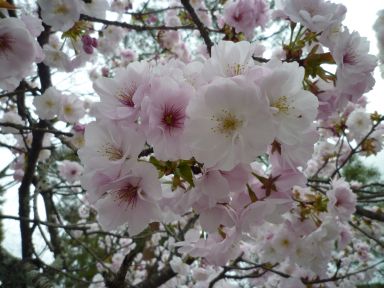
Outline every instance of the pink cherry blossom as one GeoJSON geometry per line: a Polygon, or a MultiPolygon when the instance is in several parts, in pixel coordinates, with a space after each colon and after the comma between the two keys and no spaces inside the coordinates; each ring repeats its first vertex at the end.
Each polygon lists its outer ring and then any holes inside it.
{"type": "Polygon", "coordinates": [[[253,36],[254,29],[258,26],[264,27],[268,19],[268,4],[263,0],[239,0],[235,1],[228,1],[224,8],[224,21],[229,25],[235,28],[237,32],[243,32],[248,39],[253,36]]]}
{"type": "Polygon", "coordinates": [[[315,119],[317,114],[318,100],[313,94],[303,89],[302,84],[304,76],[304,69],[296,63],[282,63],[270,61],[268,68],[272,69],[272,73],[266,76],[260,85],[263,93],[268,97],[278,129],[277,134],[277,140],[282,143],[293,145],[299,142],[302,136],[302,131],[309,128],[315,119]]]}
{"type": "Polygon", "coordinates": [[[349,95],[348,100],[355,103],[362,95],[362,94],[371,90],[375,82],[372,73],[376,65],[377,58],[375,56],[368,54],[369,48],[369,43],[366,38],[360,37],[359,32],[354,32],[350,33],[347,27],[343,32],[339,34],[338,40],[335,45],[331,50],[332,55],[337,65],[337,69],[336,73],[337,79],[337,88],[343,92],[349,95]]]}
{"type": "Polygon", "coordinates": [[[301,23],[302,24],[312,31],[317,32],[321,32],[326,30],[332,26],[340,24],[343,20],[345,16],[346,12],[346,8],[344,5],[331,3],[330,1],[320,0],[284,0],[284,11],[285,13],[292,21],[301,23]]]}
{"type": "Polygon", "coordinates": [[[61,177],[70,183],[75,183],[73,182],[78,181],[83,170],[82,166],[76,162],[72,161],[64,160],[59,166],[59,172],[61,177]]]}
{"type": "Polygon", "coordinates": [[[49,87],[41,96],[36,96],[33,101],[33,103],[36,108],[36,112],[38,116],[42,119],[52,119],[59,114],[60,108],[62,103],[62,99],[63,97],[60,91],[53,87],[49,87]]]}
{"type": "Polygon", "coordinates": [[[329,212],[334,215],[339,217],[342,220],[348,220],[352,214],[356,211],[356,201],[357,197],[350,188],[348,183],[342,178],[332,181],[332,189],[327,192],[327,196],[329,200],[327,207],[329,212]]]}
{"type": "Polygon", "coordinates": [[[41,16],[44,22],[48,25],[52,26],[53,29],[59,31],[65,31],[69,30],[80,17],[81,5],[79,1],[73,0],[38,0],[39,7],[41,8],[41,16]]]}
{"type": "Polygon", "coordinates": [[[32,63],[41,61],[43,59],[41,49],[34,36],[30,32],[22,21],[16,18],[4,18],[0,20],[0,88],[3,89],[13,91],[19,84],[22,78],[26,77],[30,72],[32,63]]]}
{"type": "Polygon", "coordinates": [[[107,121],[89,123],[85,129],[85,146],[78,150],[78,154],[84,165],[90,169],[103,168],[107,169],[112,163],[121,163],[136,158],[144,147],[145,140],[144,135],[129,127],[117,125],[115,122],[107,121]]]}
{"type": "Polygon", "coordinates": [[[148,87],[149,79],[148,75],[149,71],[149,67],[147,63],[143,62],[133,62],[125,69],[121,68],[116,70],[116,74],[114,78],[99,78],[94,84],[95,91],[99,94],[101,101],[97,106],[100,113],[110,119],[119,120],[125,120],[126,125],[133,124],[138,118],[138,114],[141,106],[141,102],[148,87]]]}
{"type": "Polygon", "coordinates": [[[230,41],[220,41],[217,45],[212,46],[212,56],[205,63],[203,71],[204,76],[210,81],[217,77],[233,77],[246,74],[254,64],[252,57],[255,51],[256,46],[252,44],[247,41],[241,41],[237,43],[234,43],[230,41]]]}
{"type": "Polygon", "coordinates": [[[195,97],[188,107],[187,112],[188,118],[185,130],[186,140],[188,142],[193,155],[197,160],[203,162],[207,168],[215,166],[221,170],[230,170],[240,163],[248,164],[256,157],[265,151],[267,147],[275,136],[275,125],[272,120],[272,115],[268,108],[268,104],[259,91],[258,87],[249,83],[239,77],[238,81],[227,79],[218,79],[214,81],[204,89],[199,97],[195,97]]]}
{"type": "Polygon", "coordinates": [[[157,178],[157,172],[154,167],[146,163],[138,162],[132,169],[127,167],[123,172],[121,177],[110,183],[104,187],[106,193],[96,202],[95,206],[98,213],[98,219],[103,228],[107,230],[112,230],[124,224],[128,224],[128,231],[131,236],[138,234],[152,221],[160,221],[161,215],[157,202],[161,196],[161,190],[160,183],[157,178]]]}
{"type": "Polygon", "coordinates": [[[58,118],[63,121],[71,123],[75,123],[76,122],[84,116],[85,112],[83,102],[76,96],[72,94],[68,95],[64,95],[62,96],[60,109],[58,114],[58,118]]]}
{"type": "Polygon", "coordinates": [[[311,158],[314,151],[314,144],[319,140],[319,134],[313,126],[302,132],[302,134],[300,137],[299,143],[293,145],[289,145],[284,143],[280,143],[276,141],[272,144],[269,150],[270,160],[271,164],[275,167],[278,166],[284,169],[289,168],[295,168],[299,166],[306,167],[307,161],[311,158]]]}
{"type": "Polygon", "coordinates": [[[154,147],[154,152],[156,157],[162,160],[167,160],[186,159],[190,158],[190,154],[185,145],[182,137],[184,130],[184,126],[186,119],[186,109],[191,97],[193,96],[193,89],[188,85],[178,83],[171,78],[167,77],[155,78],[150,83],[151,87],[149,91],[149,96],[143,100],[142,111],[142,120],[148,143],[154,147]]]}

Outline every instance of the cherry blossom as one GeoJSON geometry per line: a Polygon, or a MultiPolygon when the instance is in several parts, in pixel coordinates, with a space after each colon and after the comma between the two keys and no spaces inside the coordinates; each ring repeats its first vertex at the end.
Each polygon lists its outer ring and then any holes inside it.
{"type": "Polygon", "coordinates": [[[329,1],[319,0],[285,0],[283,10],[288,17],[294,22],[298,22],[305,26],[312,31],[317,32],[322,32],[333,26],[340,24],[343,20],[347,11],[345,6],[341,4],[336,4],[329,1]]]}
{"type": "Polygon", "coordinates": [[[369,115],[364,109],[360,108],[354,110],[348,117],[346,124],[353,138],[357,139],[358,141],[364,137],[369,132],[372,127],[372,122],[369,115]]]}
{"type": "Polygon", "coordinates": [[[156,221],[161,218],[160,211],[156,203],[161,197],[161,192],[160,183],[157,178],[157,172],[155,168],[148,164],[142,163],[137,163],[132,169],[126,168],[130,171],[125,170],[123,176],[105,186],[106,194],[96,202],[95,206],[98,212],[98,218],[100,223],[105,229],[110,230],[114,229],[121,225],[127,223],[129,232],[132,236],[141,232],[152,221],[156,221]]]}
{"type": "Polygon", "coordinates": [[[113,79],[107,78],[99,78],[94,84],[94,88],[101,98],[101,101],[98,105],[98,110],[108,118],[116,120],[125,119],[127,124],[131,123],[133,124],[138,119],[141,102],[148,87],[149,79],[148,77],[149,67],[145,62],[136,62],[131,64],[127,69],[119,69],[116,71],[116,75],[113,79]]]}
{"type": "Polygon", "coordinates": [[[200,97],[197,97],[193,99],[187,109],[188,118],[185,130],[186,139],[192,151],[192,155],[199,161],[203,162],[207,168],[215,166],[222,170],[230,170],[240,163],[251,163],[249,159],[253,159],[265,151],[268,144],[270,144],[275,136],[276,129],[272,119],[272,114],[269,110],[267,101],[262,96],[257,86],[248,83],[243,79],[238,79],[238,81],[217,79],[206,87],[200,97]]]}
{"type": "Polygon", "coordinates": [[[61,101],[60,109],[58,114],[58,118],[63,121],[71,123],[75,123],[76,122],[84,116],[85,112],[83,104],[83,102],[76,96],[72,94],[70,95],[63,94],[61,101]]]}
{"type": "Polygon", "coordinates": [[[195,95],[190,92],[194,90],[188,85],[176,83],[173,79],[166,77],[162,77],[153,79],[150,84],[149,96],[143,100],[143,105],[142,119],[144,128],[146,132],[147,140],[149,144],[154,146],[154,152],[155,156],[162,160],[188,159],[190,156],[182,137],[184,130],[184,124],[186,120],[186,109],[190,99],[195,95]]]}
{"type": "Polygon", "coordinates": [[[59,114],[59,112],[62,102],[62,97],[63,97],[60,91],[53,87],[49,87],[40,97],[35,97],[33,103],[36,108],[36,112],[42,120],[43,119],[52,119],[59,114]]]}
{"type": "Polygon", "coordinates": [[[72,161],[65,160],[60,164],[59,168],[60,176],[67,181],[71,183],[73,183],[76,181],[78,181],[83,170],[82,166],[76,162],[72,161]]]}
{"type": "Polygon", "coordinates": [[[348,183],[342,178],[332,182],[332,189],[327,192],[327,195],[329,199],[328,206],[327,206],[330,213],[340,217],[340,219],[344,220],[348,219],[354,213],[356,209],[356,196],[351,190],[348,183]]]}
{"type": "Polygon", "coordinates": [[[304,77],[304,70],[295,63],[274,63],[270,66],[274,71],[264,79],[261,84],[261,91],[268,97],[278,129],[277,134],[277,140],[290,145],[297,144],[299,140],[303,130],[307,129],[315,119],[317,112],[318,102],[316,97],[309,92],[302,89],[302,80],[304,77]]]}
{"type": "Polygon", "coordinates": [[[361,97],[363,93],[367,92],[372,89],[374,82],[372,73],[376,65],[376,57],[372,55],[368,54],[369,48],[369,43],[366,38],[360,37],[359,32],[352,32],[351,34],[347,28],[339,36],[337,41],[331,52],[338,67],[336,72],[337,78],[337,87],[345,93],[349,94],[348,100],[355,102],[361,97]]]}
{"type": "Polygon", "coordinates": [[[76,0],[38,0],[37,2],[41,10],[42,18],[44,22],[49,25],[54,29],[58,31],[66,31],[72,27],[76,21],[80,19],[81,6],[80,2],[76,0]]]}
{"type": "Polygon", "coordinates": [[[243,32],[247,38],[252,38],[254,30],[258,25],[264,27],[268,19],[268,7],[267,3],[263,0],[238,0],[236,1],[228,1],[224,8],[224,21],[228,24],[236,29],[236,32],[243,32]]]}
{"type": "Polygon", "coordinates": [[[0,72],[0,88],[12,91],[17,87],[23,77],[27,76],[30,72],[32,63],[41,61],[43,57],[40,46],[39,46],[34,38],[37,34],[39,30],[38,27],[35,35],[32,35],[26,26],[21,20],[14,18],[4,18],[0,20],[0,65],[2,68],[0,72]]]}
{"type": "Polygon", "coordinates": [[[254,54],[256,46],[255,46],[247,41],[242,41],[235,44],[235,43],[228,41],[220,41],[218,44],[212,47],[212,57],[205,63],[203,72],[205,77],[210,80],[216,77],[232,77],[240,75],[244,75],[253,65],[253,61],[252,56],[254,54]]]}

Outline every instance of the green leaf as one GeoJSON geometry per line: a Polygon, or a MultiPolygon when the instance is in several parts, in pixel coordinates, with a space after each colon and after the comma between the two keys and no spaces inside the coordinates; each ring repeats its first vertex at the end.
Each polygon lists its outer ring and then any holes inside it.
{"type": "Polygon", "coordinates": [[[185,162],[181,162],[177,169],[179,174],[183,180],[187,181],[190,186],[194,187],[193,176],[192,170],[190,166],[185,162]]]}

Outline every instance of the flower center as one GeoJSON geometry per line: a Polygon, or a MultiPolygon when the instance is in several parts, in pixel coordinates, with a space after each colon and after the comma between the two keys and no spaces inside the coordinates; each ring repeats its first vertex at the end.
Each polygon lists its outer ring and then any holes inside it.
{"type": "Polygon", "coordinates": [[[243,65],[238,63],[236,64],[230,65],[229,63],[227,66],[227,71],[230,76],[237,76],[243,74],[245,70],[245,65],[243,65]]]}
{"type": "Polygon", "coordinates": [[[353,65],[357,64],[357,61],[356,56],[353,52],[349,51],[345,54],[344,53],[343,59],[343,63],[346,64],[353,65]]]}
{"type": "Polygon", "coordinates": [[[168,132],[176,128],[182,128],[184,124],[185,115],[183,107],[179,107],[172,105],[165,105],[163,109],[163,116],[161,120],[161,122],[168,130],[168,132]]]}
{"type": "Polygon", "coordinates": [[[55,10],[54,11],[55,14],[60,14],[64,15],[69,13],[69,9],[68,8],[65,4],[60,4],[62,5],[57,5],[55,10]]]}
{"type": "Polygon", "coordinates": [[[63,111],[65,115],[72,115],[74,112],[73,107],[70,105],[65,105],[63,111]]]}
{"type": "Polygon", "coordinates": [[[133,96],[135,93],[137,89],[137,87],[136,83],[133,82],[129,87],[122,89],[117,93],[117,99],[124,105],[130,107],[134,107],[133,96]]]}
{"type": "Polygon", "coordinates": [[[51,108],[53,108],[55,104],[51,99],[47,99],[45,102],[46,105],[48,109],[51,108]]]}
{"type": "Polygon", "coordinates": [[[102,147],[102,154],[108,158],[108,160],[114,161],[119,160],[123,157],[123,152],[119,149],[113,146],[112,144],[108,143],[102,147]]]}
{"type": "Polygon", "coordinates": [[[243,17],[243,13],[235,13],[232,18],[234,18],[232,19],[236,22],[241,22],[243,17]]]}
{"type": "Polygon", "coordinates": [[[165,124],[168,124],[166,125],[170,126],[174,124],[174,119],[173,114],[169,114],[164,116],[164,120],[165,124]]]}
{"type": "Polygon", "coordinates": [[[0,52],[4,52],[12,50],[11,47],[12,40],[9,34],[5,33],[2,35],[0,35],[0,52]]]}
{"type": "Polygon", "coordinates": [[[131,185],[133,184],[127,183],[124,187],[117,191],[117,198],[120,202],[121,203],[127,203],[132,209],[136,205],[138,197],[138,192],[139,188],[136,186],[131,185]]]}
{"type": "Polygon", "coordinates": [[[288,112],[291,107],[288,103],[288,100],[286,96],[280,96],[276,101],[271,104],[271,107],[273,107],[277,109],[278,111],[283,113],[288,114],[288,112]]]}
{"type": "Polygon", "coordinates": [[[213,131],[217,133],[223,134],[227,136],[232,136],[235,131],[239,129],[239,128],[243,123],[243,121],[237,118],[236,115],[231,112],[227,110],[223,109],[220,114],[220,115],[216,116],[212,116],[212,120],[213,120],[217,122],[217,126],[213,128],[213,131]]]}

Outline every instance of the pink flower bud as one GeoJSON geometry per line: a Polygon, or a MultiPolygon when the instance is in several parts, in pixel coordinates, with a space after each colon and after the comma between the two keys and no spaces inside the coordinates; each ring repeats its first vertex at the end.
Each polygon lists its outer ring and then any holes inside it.
{"type": "Polygon", "coordinates": [[[83,48],[86,54],[87,53],[88,54],[92,54],[94,49],[92,46],[88,45],[84,45],[83,48]]]}

